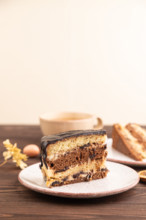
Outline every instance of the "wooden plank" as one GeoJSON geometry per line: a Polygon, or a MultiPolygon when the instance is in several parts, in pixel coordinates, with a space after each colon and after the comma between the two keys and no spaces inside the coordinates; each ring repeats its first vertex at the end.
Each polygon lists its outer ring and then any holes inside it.
{"type": "MultiPolygon", "coordinates": [[[[27,219],[31,220],[36,219],[55,219],[68,220],[83,219],[118,220],[142,220],[146,219],[146,191],[145,184],[140,183],[134,188],[126,192],[116,195],[103,198],[91,199],[71,199],[61,198],[40,194],[32,191],[24,187],[18,182],[17,177],[20,171],[13,163],[9,162],[6,165],[0,168],[0,219],[20,220],[27,219]]],[[[2,153],[4,149],[2,146],[2,141],[8,138],[13,142],[17,142],[19,147],[23,147],[27,144],[33,143],[39,145],[40,143],[40,139],[42,135],[39,126],[14,126],[0,126],[0,160],[2,163],[2,153]]],[[[29,159],[28,164],[32,164],[38,162],[40,158],[32,158],[34,159],[29,159]]],[[[105,127],[110,138],[112,130],[110,126],[105,127]]]]}

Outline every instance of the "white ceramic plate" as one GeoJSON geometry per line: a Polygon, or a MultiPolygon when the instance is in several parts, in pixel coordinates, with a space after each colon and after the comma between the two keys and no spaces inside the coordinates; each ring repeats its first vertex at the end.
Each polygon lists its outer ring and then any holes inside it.
{"type": "Polygon", "coordinates": [[[107,147],[108,153],[107,160],[114,162],[116,162],[132,166],[141,167],[146,167],[146,159],[144,159],[141,161],[137,161],[127,156],[113,148],[112,147],[112,138],[109,138],[107,141],[107,147]]]}
{"type": "Polygon", "coordinates": [[[107,162],[107,167],[109,170],[108,176],[103,179],[95,180],[89,182],[85,182],[66,185],[57,187],[49,188],[46,187],[43,178],[41,171],[39,167],[39,163],[30,166],[26,168],[20,172],[18,178],[21,184],[30,189],[41,193],[57,196],[61,197],[80,198],[88,198],[101,197],[120,193],[128,190],[135,186],[139,181],[139,177],[136,171],[124,165],[112,162],[107,162]]]}

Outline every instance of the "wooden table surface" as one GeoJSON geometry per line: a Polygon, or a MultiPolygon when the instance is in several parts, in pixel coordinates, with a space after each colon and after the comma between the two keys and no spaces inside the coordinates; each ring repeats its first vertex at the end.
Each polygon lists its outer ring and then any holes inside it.
{"type": "MultiPolygon", "coordinates": [[[[146,185],[141,183],[140,183],[134,188],[126,192],[117,195],[100,198],[92,199],[72,199],[62,198],[45,195],[38,193],[32,191],[26,188],[19,183],[17,177],[20,169],[16,168],[12,162],[9,162],[2,167],[0,167],[0,219],[7,220],[5,219],[16,220],[25,220],[27,219],[32,220],[41,219],[45,220],[51,219],[51,220],[55,219],[68,220],[82,219],[87,220],[87,219],[114,220],[146,220],[146,185]]],[[[5,139],[9,138],[12,143],[17,142],[19,147],[21,148],[27,144],[33,143],[39,145],[40,145],[40,139],[42,135],[39,126],[0,126],[0,162],[3,162],[2,153],[4,149],[2,143],[5,139]]],[[[28,164],[32,164],[38,162],[40,158],[28,159],[28,164]]],[[[111,126],[105,126],[109,137],[111,136],[111,126]]]]}

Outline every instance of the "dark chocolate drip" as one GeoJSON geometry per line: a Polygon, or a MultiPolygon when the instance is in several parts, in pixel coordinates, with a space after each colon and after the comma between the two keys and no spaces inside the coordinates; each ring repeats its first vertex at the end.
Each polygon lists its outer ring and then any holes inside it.
{"type": "Polygon", "coordinates": [[[79,177],[81,173],[79,172],[80,173],[73,174],[73,177],[74,179],[79,177]]]}
{"type": "Polygon", "coordinates": [[[60,184],[60,182],[58,181],[54,181],[51,185],[51,186],[55,186],[60,184]]]}
{"type": "Polygon", "coordinates": [[[108,169],[106,168],[101,168],[100,172],[101,170],[101,172],[108,171],[108,169]]]}
{"type": "Polygon", "coordinates": [[[89,143],[87,144],[86,144],[80,147],[80,149],[83,149],[90,146],[92,144],[89,143]]]}
{"type": "Polygon", "coordinates": [[[43,167],[42,155],[40,153],[40,160],[41,164],[39,166],[41,170],[42,165],[43,167]]]}
{"type": "Polygon", "coordinates": [[[86,181],[89,181],[92,176],[91,172],[90,174],[89,172],[86,177],[86,181]]]}
{"type": "Polygon", "coordinates": [[[62,172],[67,171],[65,170],[69,169],[69,167],[65,167],[64,169],[56,170],[55,173],[62,172]]]}
{"type": "Polygon", "coordinates": [[[46,163],[47,154],[46,150],[48,143],[44,141],[45,142],[41,143],[41,152],[40,161],[41,159],[40,169],[43,165],[43,161],[46,167],[47,168],[48,168],[47,161],[46,163]]]}
{"type": "Polygon", "coordinates": [[[68,178],[68,176],[64,178],[63,181],[64,183],[68,178]]]}
{"type": "Polygon", "coordinates": [[[73,178],[76,179],[77,178],[82,174],[86,174],[85,181],[89,181],[92,175],[91,172],[86,172],[80,171],[82,172],[79,172],[75,174],[73,174],[73,178]]]}
{"type": "Polygon", "coordinates": [[[96,156],[95,149],[93,149],[91,154],[90,152],[89,155],[89,156],[91,160],[96,156]]]}
{"type": "Polygon", "coordinates": [[[108,149],[107,148],[107,144],[104,145],[104,150],[108,149]]]}

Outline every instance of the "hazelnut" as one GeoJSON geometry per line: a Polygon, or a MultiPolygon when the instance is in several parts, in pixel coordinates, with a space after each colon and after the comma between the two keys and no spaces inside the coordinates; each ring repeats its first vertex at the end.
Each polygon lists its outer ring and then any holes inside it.
{"type": "Polygon", "coordinates": [[[38,146],[34,144],[28,144],[30,145],[26,145],[23,149],[23,153],[30,157],[35,157],[39,155],[40,154],[40,150],[38,146]]]}

